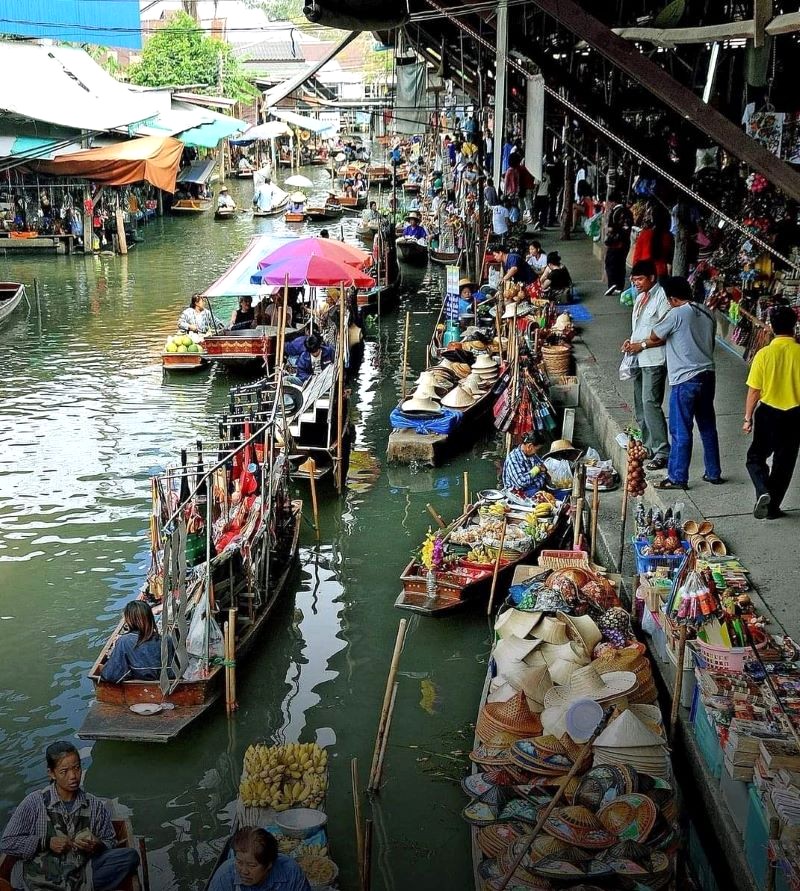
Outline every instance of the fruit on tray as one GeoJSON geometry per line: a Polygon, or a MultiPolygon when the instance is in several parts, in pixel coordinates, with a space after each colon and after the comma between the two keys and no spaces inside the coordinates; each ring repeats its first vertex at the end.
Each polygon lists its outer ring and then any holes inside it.
{"type": "Polygon", "coordinates": [[[240,784],[240,796],[245,806],[260,807],[271,807],[280,812],[296,805],[318,808],[325,796],[327,784],[327,752],[315,743],[291,743],[282,746],[250,745],[245,753],[243,775],[240,784]]]}

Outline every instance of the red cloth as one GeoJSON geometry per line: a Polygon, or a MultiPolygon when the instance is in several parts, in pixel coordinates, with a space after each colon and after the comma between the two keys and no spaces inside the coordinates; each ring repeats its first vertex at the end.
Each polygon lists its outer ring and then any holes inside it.
{"type": "Polygon", "coordinates": [[[641,260],[650,260],[655,264],[657,277],[668,275],[667,265],[671,263],[674,250],[674,238],[668,230],[662,230],[660,240],[656,238],[656,230],[648,227],[640,232],[635,242],[632,260],[632,265],[641,260]]]}

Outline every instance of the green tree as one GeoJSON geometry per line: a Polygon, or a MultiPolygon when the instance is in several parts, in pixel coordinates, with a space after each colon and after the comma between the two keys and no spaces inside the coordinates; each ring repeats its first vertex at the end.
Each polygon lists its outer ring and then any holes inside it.
{"type": "Polygon", "coordinates": [[[310,24],[303,15],[304,0],[245,0],[246,4],[252,8],[262,9],[270,21],[290,21],[302,27],[310,24]]]}
{"type": "Polygon", "coordinates": [[[190,85],[199,85],[203,91],[222,95],[238,101],[245,101],[256,94],[256,90],[248,80],[230,46],[216,39],[206,36],[192,17],[182,11],[171,17],[167,25],[152,36],[144,46],[140,62],[133,64],[129,70],[130,81],[135,84],[152,87],[190,85]]]}

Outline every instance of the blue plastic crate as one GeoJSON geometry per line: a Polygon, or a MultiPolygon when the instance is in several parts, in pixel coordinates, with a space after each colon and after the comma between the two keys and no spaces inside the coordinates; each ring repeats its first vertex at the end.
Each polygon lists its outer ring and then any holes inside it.
{"type": "Polygon", "coordinates": [[[749,791],[749,800],[744,838],[746,859],[754,880],[758,887],[763,887],[767,876],[768,861],[769,827],[762,803],[755,789],[752,785],[749,791]]]}
{"type": "MultiPolygon", "coordinates": [[[[642,552],[645,548],[650,546],[650,542],[634,539],[634,545],[637,569],[639,573],[655,572],[656,569],[664,567],[672,571],[678,570],[682,562],[685,558],[687,554],[677,555],[644,555],[642,552]]],[[[681,544],[688,555],[691,548],[690,544],[683,540],[681,544]]]]}

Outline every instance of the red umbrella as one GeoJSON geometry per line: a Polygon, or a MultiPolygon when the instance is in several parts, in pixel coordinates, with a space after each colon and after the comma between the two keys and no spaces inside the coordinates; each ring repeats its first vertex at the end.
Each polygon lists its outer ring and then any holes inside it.
{"type": "Polygon", "coordinates": [[[364,288],[372,287],[375,283],[373,278],[358,270],[355,266],[318,256],[308,255],[286,259],[276,263],[271,263],[262,271],[262,283],[272,285],[289,285],[294,287],[306,284],[311,286],[328,287],[344,284],[364,288]]]}
{"type": "Polygon", "coordinates": [[[261,260],[257,267],[262,269],[284,260],[315,256],[358,267],[362,267],[371,262],[371,257],[368,253],[339,241],[321,238],[311,237],[289,242],[276,249],[261,260]]]}

